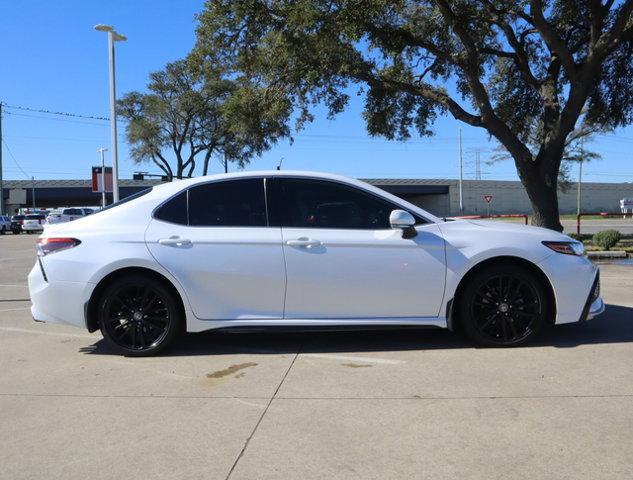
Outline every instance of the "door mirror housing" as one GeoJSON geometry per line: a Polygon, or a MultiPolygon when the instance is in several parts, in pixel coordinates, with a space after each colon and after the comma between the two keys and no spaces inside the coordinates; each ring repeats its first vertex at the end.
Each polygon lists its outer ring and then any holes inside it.
{"type": "Polygon", "coordinates": [[[402,229],[402,237],[407,239],[415,237],[418,234],[414,227],[416,222],[416,221],[412,214],[406,211],[397,209],[392,211],[389,218],[391,228],[396,229],[402,229]]]}

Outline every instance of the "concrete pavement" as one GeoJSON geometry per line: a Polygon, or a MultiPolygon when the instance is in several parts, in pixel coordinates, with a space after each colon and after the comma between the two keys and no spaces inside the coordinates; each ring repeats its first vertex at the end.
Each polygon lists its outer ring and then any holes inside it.
{"type": "Polygon", "coordinates": [[[25,276],[34,262],[34,236],[0,236],[0,479],[66,478],[186,479],[391,478],[519,478],[620,479],[633,477],[633,267],[610,265],[602,266],[602,292],[608,306],[605,314],[586,324],[559,326],[548,331],[535,346],[517,349],[479,349],[451,332],[436,330],[405,330],[381,332],[228,334],[216,332],[185,336],[166,357],[131,359],[111,354],[98,335],[70,327],[34,323],[29,316],[25,276]]]}

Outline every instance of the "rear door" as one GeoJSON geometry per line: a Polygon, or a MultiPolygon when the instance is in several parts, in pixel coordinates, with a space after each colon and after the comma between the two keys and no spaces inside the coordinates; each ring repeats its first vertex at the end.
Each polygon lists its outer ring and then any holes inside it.
{"type": "Polygon", "coordinates": [[[281,212],[282,237],[287,273],[285,318],[323,319],[328,318],[366,319],[377,318],[438,317],[443,296],[445,279],[445,252],[444,241],[436,224],[419,219],[420,224],[416,226],[417,236],[411,239],[402,238],[402,231],[389,226],[390,211],[401,207],[371,193],[352,186],[337,182],[296,177],[279,179],[275,204],[281,212]]]}
{"type": "Polygon", "coordinates": [[[281,227],[269,227],[266,204],[265,183],[264,178],[245,178],[206,183],[194,186],[174,197],[157,209],[146,233],[146,242],[150,251],[157,261],[175,277],[185,289],[194,314],[200,319],[263,319],[282,318],[285,287],[285,268],[281,243],[281,227]]]}

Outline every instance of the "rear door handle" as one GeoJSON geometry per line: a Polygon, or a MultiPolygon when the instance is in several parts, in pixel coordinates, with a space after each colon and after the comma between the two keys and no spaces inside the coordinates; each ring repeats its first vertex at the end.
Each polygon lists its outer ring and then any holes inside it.
{"type": "Polygon", "coordinates": [[[301,238],[293,240],[289,240],[285,243],[289,246],[308,248],[322,245],[322,242],[305,237],[301,237],[301,238]]]}
{"type": "Polygon", "coordinates": [[[169,246],[188,246],[192,244],[191,240],[185,238],[181,238],[177,236],[172,236],[172,237],[160,239],[158,241],[159,244],[169,246]]]}

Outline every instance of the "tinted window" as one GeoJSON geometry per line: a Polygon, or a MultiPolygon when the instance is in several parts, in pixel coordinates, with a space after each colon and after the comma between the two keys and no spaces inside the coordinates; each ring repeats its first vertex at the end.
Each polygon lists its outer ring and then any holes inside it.
{"type": "Polygon", "coordinates": [[[263,179],[245,179],[205,184],[193,187],[189,191],[189,225],[196,226],[267,226],[265,196],[263,179]]]}
{"type": "Polygon", "coordinates": [[[28,214],[30,215],[26,215],[25,219],[29,220],[33,220],[33,219],[37,220],[40,219],[40,220],[45,218],[45,216],[41,214],[28,214]]]}
{"type": "Polygon", "coordinates": [[[315,180],[291,179],[284,179],[281,183],[282,203],[284,207],[283,220],[283,225],[301,228],[371,229],[386,229],[390,228],[389,218],[390,212],[398,207],[373,195],[354,188],[332,182],[315,180]]]}
{"type": "Polygon", "coordinates": [[[168,222],[185,225],[187,224],[187,192],[185,190],[161,206],[154,215],[156,219],[162,220],[168,222]]]}
{"type": "Polygon", "coordinates": [[[71,208],[67,209],[64,209],[63,212],[64,215],[82,215],[82,213],[83,213],[81,209],[71,208]]]}

